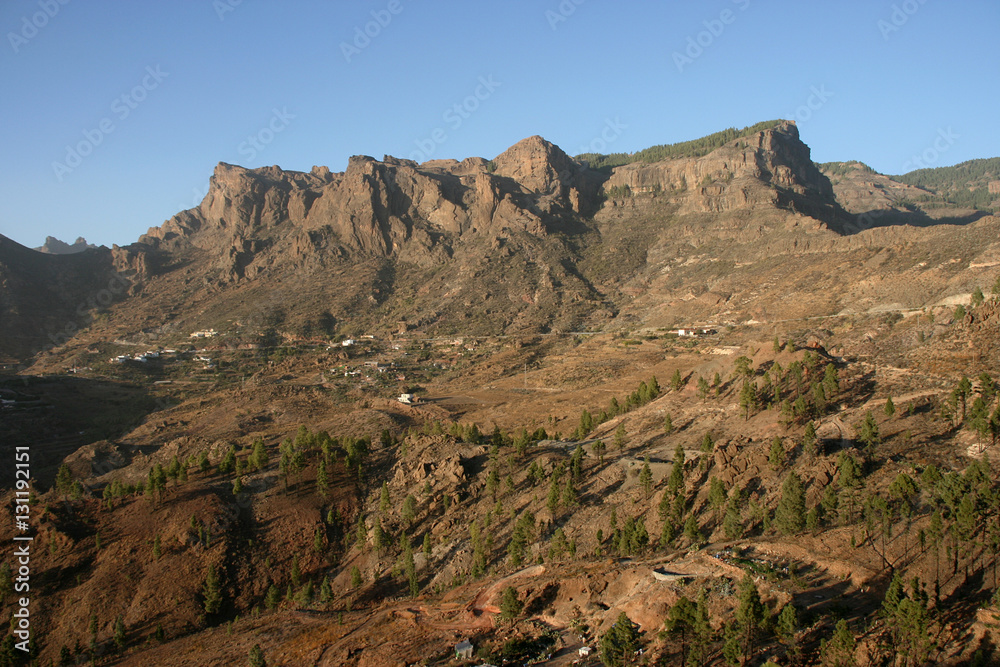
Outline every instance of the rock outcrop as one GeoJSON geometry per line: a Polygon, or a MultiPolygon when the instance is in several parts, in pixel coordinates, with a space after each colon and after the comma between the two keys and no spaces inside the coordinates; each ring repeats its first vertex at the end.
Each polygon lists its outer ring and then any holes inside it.
{"type": "Polygon", "coordinates": [[[777,205],[782,201],[782,194],[810,197],[823,204],[834,205],[833,189],[828,178],[820,173],[810,158],[810,149],[800,141],[795,122],[789,121],[753,135],[735,140],[703,157],[677,159],[654,163],[635,163],[616,168],[605,185],[605,190],[628,187],[633,193],[657,191],[688,194],[684,199],[684,210],[690,212],[721,212],[777,205]]]}

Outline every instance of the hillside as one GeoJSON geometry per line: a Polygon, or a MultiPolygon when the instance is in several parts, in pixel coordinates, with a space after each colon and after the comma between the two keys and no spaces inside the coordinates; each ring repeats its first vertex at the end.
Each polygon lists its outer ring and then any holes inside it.
{"type": "MultiPolygon", "coordinates": [[[[101,665],[243,665],[256,644],[270,665],[512,664],[541,656],[551,665],[589,664],[633,623],[647,663],[722,665],[741,654],[749,664],[989,664],[995,657],[997,483],[993,452],[999,430],[1000,218],[958,207],[915,204],[924,187],[874,173],[859,163],[815,166],[793,123],[782,122],[729,137],[718,146],[593,170],[538,136],[522,140],[497,157],[426,162],[355,156],[343,173],[250,169],[219,163],[204,201],[125,246],[61,256],[40,254],[0,238],[2,351],[11,362],[0,377],[0,455],[31,448],[32,632],[41,664],[90,660],[101,665]],[[477,657],[456,661],[455,644],[470,638],[477,657]]],[[[3,613],[15,611],[14,570],[0,567],[3,613]]],[[[14,506],[13,469],[3,468],[5,502],[14,506]]],[[[8,540],[0,554],[13,567],[14,544],[8,540]]]]}

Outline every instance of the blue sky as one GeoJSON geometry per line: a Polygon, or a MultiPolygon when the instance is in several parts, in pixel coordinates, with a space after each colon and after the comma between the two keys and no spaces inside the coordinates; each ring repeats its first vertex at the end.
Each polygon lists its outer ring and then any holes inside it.
{"type": "Polygon", "coordinates": [[[46,235],[121,246],[201,199],[216,162],[306,170],[317,164],[341,172],[352,154],[422,158],[494,156],[524,137],[538,133],[569,152],[627,152],[776,118],[794,118],[816,161],[859,159],[886,174],[907,171],[915,156],[936,167],[1000,154],[997,112],[1000,95],[1000,4],[994,0],[812,1],[716,0],[689,2],[562,0],[471,2],[415,0],[326,1],[200,0],[113,2],[106,0],[5,0],[0,6],[0,233],[29,246],[41,245],[46,235]]]}

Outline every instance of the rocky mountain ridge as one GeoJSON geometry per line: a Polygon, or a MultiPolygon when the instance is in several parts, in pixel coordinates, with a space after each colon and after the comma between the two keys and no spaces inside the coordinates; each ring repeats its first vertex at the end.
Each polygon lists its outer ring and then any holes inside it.
{"type": "MultiPolygon", "coordinates": [[[[250,169],[219,163],[203,202],[150,229],[135,243],[90,255],[106,274],[124,276],[129,286],[102,335],[120,335],[168,324],[194,329],[236,322],[251,334],[273,319],[287,332],[307,332],[320,315],[354,328],[396,329],[401,320],[422,331],[479,333],[568,330],[675,325],[683,320],[738,321],[773,311],[786,301],[780,281],[755,281],[771,257],[813,256],[832,250],[852,252],[876,244],[911,244],[915,239],[904,208],[892,208],[897,217],[872,220],[858,213],[891,205],[879,199],[884,188],[836,187],[813,163],[793,121],[733,140],[704,156],[618,166],[609,173],[591,169],[540,137],[525,138],[494,159],[434,160],[421,164],[391,157],[354,156],[341,174],[319,166],[306,173],[273,167],[250,169]],[[855,237],[857,232],[885,224],[888,231],[855,237]],[[616,317],[641,305],[641,310],[621,320],[616,317]]],[[[10,348],[21,359],[51,344],[52,324],[21,323],[12,309],[6,319],[27,344],[10,348]]],[[[796,317],[829,314],[845,307],[824,299],[797,299],[796,317]]],[[[28,275],[44,289],[44,273],[21,272],[28,275]]],[[[817,282],[835,287],[844,275],[817,282]]],[[[931,296],[923,295],[907,302],[917,306],[931,296]]]]}

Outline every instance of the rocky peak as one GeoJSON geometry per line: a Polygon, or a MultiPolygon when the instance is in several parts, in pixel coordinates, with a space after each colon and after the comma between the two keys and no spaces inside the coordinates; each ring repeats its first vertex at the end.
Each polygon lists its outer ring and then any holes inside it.
{"type": "Polygon", "coordinates": [[[811,160],[809,147],[800,140],[797,127],[793,121],[786,121],[774,127],[748,136],[735,139],[704,156],[672,159],[654,163],[638,162],[617,167],[605,184],[605,190],[628,187],[632,193],[659,191],[685,193],[683,210],[690,212],[716,212],[777,205],[798,198],[809,197],[830,207],[835,204],[832,186],[811,160]]]}
{"type": "Polygon", "coordinates": [[[45,242],[41,247],[35,248],[37,251],[49,254],[72,254],[82,252],[89,249],[95,249],[99,246],[89,244],[84,237],[78,237],[73,244],[66,243],[52,236],[47,236],[45,242]]]}
{"type": "Polygon", "coordinates": [[[535,135],[520,141],[495,158],[494,162],[497,176],[510,178],[518,183],[526,190],[537,193],[548,194],[557,194],[561,186],[581,169],[580,165],[574,161],[558,147],[539,136],[535,135]]]}

